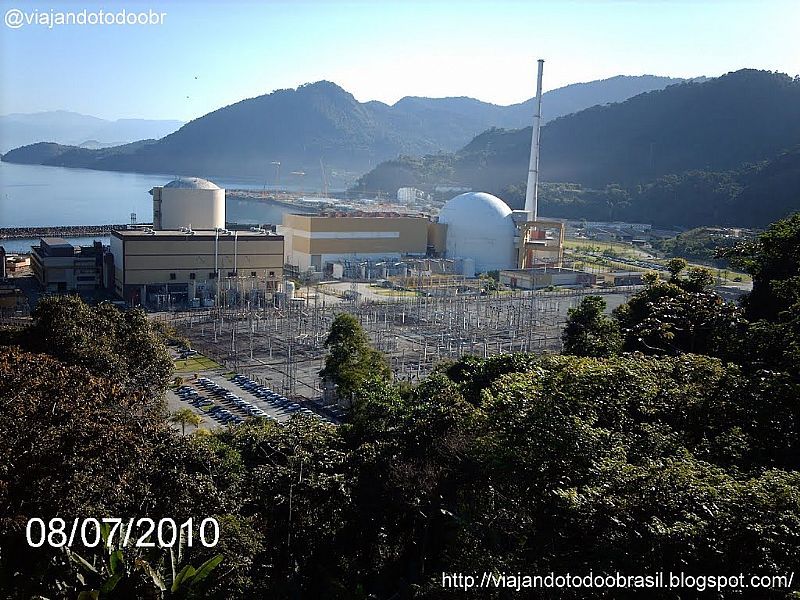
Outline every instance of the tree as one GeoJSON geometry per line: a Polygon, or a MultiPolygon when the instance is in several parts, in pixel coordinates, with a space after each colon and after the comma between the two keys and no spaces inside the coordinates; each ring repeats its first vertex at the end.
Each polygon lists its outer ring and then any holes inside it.
{"type": "Polygon", "coordinates": [[[788,371],[800,378],[800,212],[773,224],[756,240],[743,243],[720,252],[720,256],[730,259],[732,264],[747,271],[753,277],[753,290],[743,300],[745,315],[751,322],[748,332],[747,342],[749,350],[748,357],[753,364],[768,369],[778,369],[788,371]]]}
{"type": "Polygon", "coordinates": [[[588,296],[582,300],[578,307],[570,309],[566,325],[562,335],[563,347],[563,353],[578,356],[593,356],[597,357],[610,356],[619,352],[622,345],[622,340],[617,322],[603,313],[607,306],[605,300],[599,296],[588,296]]]}
{"type": "Polygon", "coordinates": [[[45,353],[66,364],[85,367],[96,376],[109,378],[147,401],[160,399],[173,371],[173,365],[167,350],[142,310],[136,309],[121,311],[109,302],[92,307],[76,296],[50,296],[40,299],[32,315],[34,323],[18,332],[17,343],[29,351],[45,353]]]}
{"type": "Polygon", "coordinates": [[[185,425],[190,424],[197,428],[202,422],[202,417],[190,409],[185,407],[183,407],[172,414],[169,420],[173,423],[180,424],[182,428],[182,435],[185,435],[185,425]]]}
{"type": "MultiPolygon", "coordinates": [[[[45,519],[100,515],[146,514],[152,518],[170,517],[179,520],[193,516],[195,510],[211,516],[220,505],[220,495],[208,485],[209,477],[192,465],[198,453],[168,427],[159,412],[136,413],[141,398],[111,381],[91,374],[86,368],[64,364],[46,355],[28,353],[15,348],[0,348],[0,524],[0,549],[14,548],[14,552],[0,552],[0,578],[4,592],[14,597],[74,598],[93,583],[80,581],[76,577],[77,564],[58,548],[35,549],[26,544],[24,523],[34,517],[45,519]]],[[[105,559],[105,547],[84,547],[77,539],[72,549],[93,564],[105,559]]],[[[153,589],[140,572],[130,584],[138,591],[116,597],[150,597],[140,585],[153,589]]]]}
{"type": "MultiPolygon", "coordinates": [[[[647,306],[646,316],[638,321],[624,319],[625,348],[649,354],[660,354],[675,355],[683,353],[694,353],[727,358],[740,356],[742,334],[746,324],[742,317],[741,309],[732,303],[726,302],[717,294],[705,292],[683,292],[676,296],[665,296],[647,306]]],[[[620,318],[625,313],[619,312],[620,318]]]]}
{"type": "Polygon", "coordinates": [[[710,269],[703,267],[693,267],[688,270],[686,278],[678,281],[678,284],[685,290],[691,292],[702,292],[713,285],[714,281],[714,277],[713,273],[710,269]]]}
{"type": "Polygon", "coordinates": [[[743,302],[747,318],[753,321],[765,319],[775,322],[789,315],[784,314],[792,311],[800,301],[800,211],[773,224],[755,241],[748,241],[729,249],[724,249],[717,254],[721,257],[729,259],[734,266],[743,269],[753,277],[753,289],[743,302]]]}
{"type": "Polygon", "coordinates": [[[370,346],[369,339],[359,322],[352,314],[342,313],[335,317],[325,344],[329,351],[325,361],[325,366],[320,372],[320,376],[330,378],[335,384],[339,398],[350,399],[359,387],[366,381],[373,378],[382,379],[390,379],[391,371],[385,356],[370,346]]]}
{"type": "Polygon", "coordinates": [[[682,258],[677,257],[670,259],[667,263],[667,269],[671,276],[670,281],[673,282],[677,281],[680,274],[687,266],[688,264],[686,260],[682,258]]]}
{"type": "Polygon", "coordinates": [[[732,303],[724,301],[719,295],[705,289],[709,283],[710,275],[706,269],[690,269],[688,277],[683,278],[679,276],[686,262],[681,259],[673,259],[671,267],[672,277],[669,282],[663,282],[652,276],[647,277],[645,289],[637,293],[627,302],[614,310],[613,316],[618,321],[623,339],[623,350],[654,354],[676,355],[683,353],[695,353],[731,359],[741,355],[742,336],[747,324],[739,307],[732,303]]]}

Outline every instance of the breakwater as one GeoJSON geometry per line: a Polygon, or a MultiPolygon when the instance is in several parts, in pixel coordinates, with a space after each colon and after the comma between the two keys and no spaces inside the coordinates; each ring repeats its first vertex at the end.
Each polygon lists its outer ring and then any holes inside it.
{"type": "MultiPolygon", "coordinates": [[[[0,228],[0,240],[7,240],[33,238],[48,237],[83,237],[99,235],[108,235],[114,229],[124,229],[129,226],[126,224],[105,224],[103,225],[82,225],[60,226],[16,227],[10,227],[0,228]]],[[[141,225],[150,225],[148,224],[138,224],[141,225]]]]}

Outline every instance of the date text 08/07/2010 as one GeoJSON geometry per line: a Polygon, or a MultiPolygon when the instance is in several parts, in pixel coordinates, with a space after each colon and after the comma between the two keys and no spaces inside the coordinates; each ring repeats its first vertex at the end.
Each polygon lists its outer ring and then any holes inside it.
{"type": "Polygon", "coordinates": [[[87,547],[96,547],[103,544],[110,548],[118,541],[119,547],[157,547],[166,548],[173,547],[182,542],[189,548],[197,542],[202,546],[210,548],[216,546],[219,541],[220,529],[218,521],[212,517],[205,518],[197,524],[197,531],[195,535],[195,520],[190,518],[179,524],[174,519],[164,518],[157,521],[150,518],[75,518],[70,522],[61,518],[45,520],[37,517],[28,520],[26,528],[26,538],[29,546],[36,548],[46,545],[56,548],[65,547],[70,548],[77,544],[87,547]]]}

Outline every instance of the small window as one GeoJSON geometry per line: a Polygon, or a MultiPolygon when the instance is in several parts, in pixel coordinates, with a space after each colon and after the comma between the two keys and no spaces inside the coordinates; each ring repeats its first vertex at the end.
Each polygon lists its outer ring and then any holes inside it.
{"type": "Polygon", "coordinates": [[[269,276],[273,278],[275,277],[275,273],[274,271],[270,271],[269,274],[269,276]]]}
{"type": "Polygon", "coordinates": [[[229,271],[228,273],[228,277],[235,277],[237,274],[237,272],[235,271],[229,271]]]}
{"type": "Polygon", "coordinates": [[[256,277],[257,275],[258,274],[254,271],[250,273],[251,278],[252,277],[256,277]]]}
{"type": "Polygon", "coordinates": [[[171,281],[172,280],[176,280],[176,274],[174,273],[170,273],[169,277],[171,281]]]}
{"type": "Polygon", "coordinates": [[[209,275],[209,279],[215,279],[216,277],[216,272],[210,272],[209,275]]]}
{"type": "Polygon", "coordinates": [[[194,273],[190,273],[189,275],[189,279],[191,280],[195,280],[196,278],[196,274],[194,273]]]}

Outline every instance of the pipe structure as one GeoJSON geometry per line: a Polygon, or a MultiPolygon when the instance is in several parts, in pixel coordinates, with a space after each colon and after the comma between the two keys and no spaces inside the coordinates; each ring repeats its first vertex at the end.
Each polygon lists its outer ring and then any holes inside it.
{"type": "Polygon", "coordinates": [[[529,213],[531,220],[538,220],[538,201],[539,167],[540,141],[541,117],[542,83],[544,59],[538,59],[538,66],[536,100],[536,112],[534,116],[529,167],[526,192],[525,211],[529,213]]]}
{"type": "Polygon", "coordinates": [[[219,264],[218,260],[219,238],[219,228],[217,228],[215,234],[215,297],[215,308],[217,308],[219,304],[219,287],[220,283],[219,278],[219,264]]]}
{"type": "Polygon", "coordinates": [[[239,231],[237,230],[234,235],[234,276],[238,278],[238,235],[239,231]]]}

